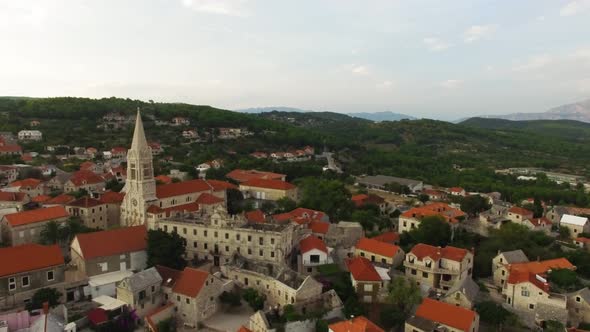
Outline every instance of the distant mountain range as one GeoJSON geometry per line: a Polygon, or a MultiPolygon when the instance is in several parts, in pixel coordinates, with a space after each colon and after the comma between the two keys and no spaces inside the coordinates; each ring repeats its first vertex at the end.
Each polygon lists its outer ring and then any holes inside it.
{"type": "MultiPolygon", "coordinates": [[[[364,119],[376,122],[389,121],[399,121],[404,119],[413,120],[418,118],[404,114],[396,113],[389,111],[383,112],[366,112],[346,113],[342,113],[351,117],[355,117],[364,119]]],[[[281,112],[309,113],[314,112],[314,111],[288,107],[260,107],[258,108],[250,108],[246,109],[236,110],[238,112],[253,114],[272,112],[274,111],[281,112]]]]}
{"type": "MultiPolygon", "coordinates": [[[[537,120],[573,120],[583,122],[590,123],[590,99],[578,102],[564,105],[553,108],[545,112],[537,113],[515,113],[503,115],[489,115],[479,116],[479,118],[490,118],[510,120],[514,121],[537,120]]],[[[461,122],[467,119],[461,119],[456,122],[461,122]]]]}

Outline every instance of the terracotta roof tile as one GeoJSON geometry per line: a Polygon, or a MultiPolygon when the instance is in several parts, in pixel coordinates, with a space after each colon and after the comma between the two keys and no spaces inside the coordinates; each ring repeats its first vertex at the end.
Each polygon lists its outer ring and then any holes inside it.
{"type": "Polygon", "coordinates": [[[9,202],[20,202],[24,201],[27,196],[26,193],[20,192],[1,192],[0,190],[0,201],[9,202]]]}
{"type": "Polygon", "coordinates": [[[117,203],[121,203],[125,197],[125,193],[109,191],[103,193],[100,197],[100,201],[107,204],[117,203]]]}
{"type": "Polygon", "coordinates": [[[64,205],[75,200],[75,197],[70,195],[65,194],[61,194],[57,196],[50,199],[45,202],[46,206],[48,204],[51,204],[64,205]]]}
{"type": "Polygon", "coordinates": [[[104,257],[116,255],[124,253],[141,251],[146,249],[147,245],[147,231],[144,225],[128,227],[90,233],[86,233],[75,235],[80,247],[82,257],[86,260],[98,257],[104,257]]]}
{"type": "Polygon", "coordinates": [[[15,153],[22,152],[22,150],[21,146],[17,145],[0,145],[0,152],[9,153],[15,153]]]}
{"type": "Polygon", "coordinates": [[[346,260],[346,264],[349,271],[352,275],[355,280],[360,281],[382,281],[381,277],[372,264],[369,260],[363,257],[357,257],[346,260]]]}
{"type": "Polygon", "coordinates": [[[446,220],[451,223],[458,223],[460,218],[465,216],[464,212],[458,209],[452,207],[447,204],[438,202],[425,205],[421,207],[413,208],[403,213],[402,216],[409,218],[421,218],[429,216],[433,216],[437,215],[442,216],[446,220]]]}
{"type": "Polygon", "coordinates": [[[287,175],[277,173],[269,172],[254,170],[249,170],[235,169],[227,174],[226,177],[230,179],[234,180],[238,182],[245,182],[249,180],[256,179],[283,180],[287,175]]]}
{"type": "Polygon", "coordinates": [[[275,221],[280,222],[288,221],[289,220],[293,221],[295,219],[306,219],[310,221],[312,220],[319,221],[325,220],[327,216],[324,212],[300,207],[288,212],[273,215],[272,217],[275,221]]]}
{"type": "Polygon", "coordinates": [[[182,272],[179,278],[173,288],[173,293],[178,293],[184,295],[188,297],[194,298],[198,295],[201,290],[205,285],[210,274],[206,271],[186,267],[182,272]]]}
{"type": "Polygon", "coordinates": [[[68,180],[70,181],[76,186],[80,186],[88,184],[95,184],[103,182],[105,182],[105,179],[99,175],[91,171],[85,170],[81,170],[72,174],[71,178],[68,180]]]}
{"type": "Polygon", "coordinates": [[[316,249],[317,249],[327,254],[328,250],[326,244],[320,239],[315,236],[311,235],[303,239],[299,242],[300,249],[302,253],[305,253],[311,250],[316,249]]]}
{"type": "Polygon", "coordinates": [[[508,212],[520,215],[531,215],[532,217],[533,212],[524,208],[513,206],[508,211],[508,212]]]}
{"type": "Polygon", "coordinates": [[[52,220],[69,217],[69,215],[63,206],[54,206],[52,207],[42,208],[38,209],[25,211],[9,214],[4,216],[10,225],[13,227],[30,224],[52,220]]]}
{"type": "Polygon", "coordinates": [[[168,184],[172,183],[172,178],[168,176],[164,175],[159,175],[154,178],[157,181],[161,182],[163,184],[168,184]]]}
{"type": "Polygon", "coordinates": [[[15,181],[11,183],[10,184],[11,187],[26,187],[35,188],[39,186],[42,182],[41,180],[32,178],[28,178],[21,180],[15,181]]]}
{"type": "Polygon", "coordinates": [[[429,257],[434,260],[437,261],[442,258],[451,260],[461,262],[467,254],[468,250],[460,248],[449,246],[442,248],[420,243],[414,246],[409,252],[413,254],[420,260],[426,257],[429,257]]]}
{"type": "Polygon", "coordinates": [[[322,234],[327,234],[329,230],[330,224],[331,223],[316,221],[312,221],[308,224],[308,228],[312,230],[313,233],[322,234]]]}
{"type": "Polygon", "coordinates": [[[266,222],[265,213],[258,209],[258,210],[249,211],[245,213],[245,217],[249,223],[264,223],[266,222]]]}
{"type": "Polygon", "coordinates": [[[393,257],[397,254],[400,249],[399,246],[383,242],[373,239],[362,237],[357,243],[355,247],[357,250],[361,250],[377,254],[382,256],[389,257],[393,257]]]}
{"type": "Polygon", "coordinates": [[[12,275],[24,272],[36,270],[64,264],[64,260],[58,245],[46,246],[35,244],[26,244],[24,245],[2,248],[0,248],[0,260],[3,264],[0,264],[0,277],[12,275]]]}
{"type": "Polygon", "coordinates": [[[45,202],[53,197],[46,195],[40,195],[35,197],[30,201],[37,203],[41,203],[45,202]]]}
{"type": "Polygon", "coordinates": [[[67,204],[69,206],[81,207],[86,208],[93,207],[104,204],[100,201],[96,199],[86,196],[85,196],[67,204]]]}
{"type": "Polygon", "coordinates": [[[416,316],[461,330],[467,332],[469,332],[472,325],[476,319],[476,314],[474,311],[461,307],[427,298],[426,297],[416,311],[416,316]]]}
{"type": "Polygon", "coordinates": [[[160,265],[156,265],[155,267],[162,279],[162,284],[163,286],[172,287],[176,284],[177,280],[181,277],[182,271],[174,269],[164,266],[160,265]]]}
{"type": "Polygon", "coordinates": [[[251,179],[240,184],[240,186],[246,186],[258,188],[274,189],[279,190],[289,190],[294,189],[297,187],[289,182],[277,180],[257,179],[251,179]]]}
{"type": "Polygon", "coordinates": [[[353,317],[351,320],[346,320],[335,323],[329,325],[329,330],[336,332],[383,332],[385,331],[374,323],[363,316],[353,317]]]}
{"type": "Polygon", "coordinates": [[[197,198],[196,202],[200,205],[211,205],[223,203],[225,202],[224,199],[208,193],[203,193],[197,198]]]}
{"type": "Polygon", "coordinates": [[[399,241],[400,237],[399,233],[392,231],[388,232],[386,232],[376,236],[372,237],[372,239],[388,243],[394,243],[399,241]]]}

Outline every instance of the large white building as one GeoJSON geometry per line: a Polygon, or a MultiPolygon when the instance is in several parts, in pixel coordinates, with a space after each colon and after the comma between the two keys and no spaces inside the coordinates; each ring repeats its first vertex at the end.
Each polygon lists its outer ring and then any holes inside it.
{"type": "Polygon", "coordinates": [[[42,133],[38,130],[22,130],[18,132],[18,139],[20,140],[27,141],[38,141],[42,139],[42,133]]]}

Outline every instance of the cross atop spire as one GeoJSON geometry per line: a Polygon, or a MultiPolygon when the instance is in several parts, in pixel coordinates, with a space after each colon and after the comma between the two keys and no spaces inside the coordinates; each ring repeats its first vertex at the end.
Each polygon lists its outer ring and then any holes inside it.
{"type": "Polygon", "coordinates": [[[140,109],[138,106],[137,111],[137,113],[135,126],[133,138],[131,146],[131,149],[136,149],[134,150],[140,151],[143,149],[147,148],[148,146],[145,134],[141,117],[140,109]]]}

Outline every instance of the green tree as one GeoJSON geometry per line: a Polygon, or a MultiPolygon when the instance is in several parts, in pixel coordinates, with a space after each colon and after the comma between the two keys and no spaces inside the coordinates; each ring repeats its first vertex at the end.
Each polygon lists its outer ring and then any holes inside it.
{"type": "Polygon", "coordinates": [[[63,239],[63,234],[60,226],[57,222],[52,220],[52,221],[47,222],[40,232],[40,237],[41,243],[48,245],[53,244],[57,244],[63,239]]]}
{"type": "Polygon", "coordinates": [[[283,318],[288,322],[300,320],[303,317],[294,309],[296,308],[292,305],[289,304],[283,307],[283,318]]]}
{"type": "Polygon", "coordinates": [[[316,323],[315,326],[316,332],[327,332],[329,331],[329,327],[327,322],[325,320],[319,319],[315,321],[317,322],[316,323]]]}
{"type": "Polygon", "coordinates": [[[160,332],[176,332],[176,322],[173,317],[160,321],[157,325],[157,331],[160,332]]]}
{"type": "Polygon", "coordinates": [[[554,320],[549,320],[551,321],[547,321],[546,324],[545,328],[542,330],[545,332],[562,332],[566,329],[565,328],[563,324],[559,322],[554,320]]]}
{"type": "Polygon", "coordinates": [[[448,222],[446,222],[444,218],[440,216],[427,216],[422,219],[418,227],[413,229],[406,234],[402,234],[401,240],[402,244],[412,244],[423,243],[435,246],[445,246],[451,241],[451,228],[448,222]]]}
{"type": "Polygon", "coordinates": [[[474,216],[478,214],[491,208],[491,206],[486,198],[479,195],[471,195],[461,199],[460,203],[461,205],[461,210],[471,216],[474,216]]]}
{"type": "Polygon", "coordinates": [[[278,211],[276,212],[281,213],[288,212],[293,210],[297,207],[297,203],[291,199],[287,197],[284,197],[276,201],[278,211]]]}
{"type": "Polygon", "coordinates": [[[581,286],[577,276],[576,272],[568,269],[552,269],[548,275],[548,278],[550,282],[565,290],[570,291],[574,290],[581,286]]]}
{"type": "Polygon", "coordinates": [[[338,180],[333,180],[313,178],[304,178],[299,184],[301,196],[300,206],[325,212],[330,216],[331,220],[345,220],[349,218],[353,209],[353,205],[350,199],[351,196],[344,183],[338,180]]]}
{"type": "Polygon", "coordinates": [[[513,314],[508,311],[498,304],[494,302],[490,301],[485,301],[475,305],[475,310],[480,316],[481,321],[489,324],[493,326],[496,330],[501,331],[503,330],[503,326],[509,321],[513,314]]]}
{"type": "Polygon", "coordinates": [[[254,311],[262,310],[264,308],[264,304],[266,300],[266,296],[264,294],[260,294],[258,291],[253,288],[248,288],[244,290],[242,294],[242,298],[247,302],[254,311]]]}
{"type": "Polygon", "coordinates": [[[421,299],[420,291],[416,284],[410,281],[400,277],[401,278],[395,278],[391,284],[387,298],[387,301],[393,305],[395,309],[404,315],[404,317],[408,317],[413,310],[416,305],[420,303],[421,299]]]}
{"type": "Polygon", "coordinates": [[[147,265],[150,266],[161,265],[180,270],[186,266],[186,262],[184,258],[186,241],[176,233],[168,233],[161,230],[149,230],[147,236],[147,265]]]}
{"type": "Polygon", "coordinates": [[[43,303],[48,302],[49,306],[53,307],[59,304],[59,300],[62,295],[59,291],[53,288],[41,288],[34,293],[27,307],[28,310],[40,309],[43,305],[43,303]]]}

